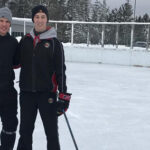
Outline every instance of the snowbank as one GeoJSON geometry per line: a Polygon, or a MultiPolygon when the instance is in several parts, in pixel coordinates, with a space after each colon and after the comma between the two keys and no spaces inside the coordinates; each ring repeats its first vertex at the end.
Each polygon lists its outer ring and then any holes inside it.
{"type": "Polygon", "coordinates": [[[82,62],[97,63],[112,64],[123,65],[127,65],[146,66],[150,66],[150,53],[149,49],[148,51],[144,48],[134,47],[134,49],[130,49],[129,47],[121,46],[120,45],[117,49],[115,46],[106,45],[103,49],[100,45],[92,46],[93,45],[87,46],[84,44],[79,45],[75,44],[74,45],[68,44],[63,44],[64,46],[66,59],[67,61],[76,62],[82,62]]]}

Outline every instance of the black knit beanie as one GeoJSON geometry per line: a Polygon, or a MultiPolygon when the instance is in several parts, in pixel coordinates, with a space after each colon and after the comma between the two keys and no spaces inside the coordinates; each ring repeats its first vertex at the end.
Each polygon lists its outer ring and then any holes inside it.
{"type": "Polygon", "coordinates": [[[33,19],[36,13],[42,12],[46,14],[47,18],[47,22],[49,20],[49,16],[48,11],[46,7],[42,5],[37,5],[39,6],[35,6],[32,10],[32,20],[34,23],[33,19]]]}

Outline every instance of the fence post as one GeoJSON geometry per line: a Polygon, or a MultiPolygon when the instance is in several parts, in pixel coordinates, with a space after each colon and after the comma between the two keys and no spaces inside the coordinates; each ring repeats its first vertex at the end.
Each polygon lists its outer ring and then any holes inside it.
{"type": "Polygon", "coordinates": [[[104,43],[105,33],[105,24],[103,24],[102,27],[102,36],[101,41],[102,47],[104,47],[104,43]]]}
{"type": "Polygon", "coordinates": [[[57,23],[55,23],[55,28],[57,32],[57,23]]]}
{"type": "Polygon", "coordinates": [[[148,24],[147,29],[147,43],[146,50],[148,50],[149,46],[149,38],[150,30],[150,26],[148,24]]]}
{"type": "Polygon", "coordinates": [[[90,28],[89,30],[90,26],[91,25],[88,25],[88,29],[87,36],[87,46],[89,46],[90,40],[90,36],[89,38],[90,34],[89,31],[90,33],[90,28]]]}
{"type": "Polygon", "coordinates": [[[24,36],[26,33],[26,22],[24,18],[24,36]]]}
{"type": "Polygon", "coordinates": [[[71,45],[73,45],[74,39],[73,40],[74,36],[74,23],[72,23],[71,32],[71,45]]]}
{"type": "Polygon", "coordinates": [[[116,48],[118,48],[118,44],[119,34],[119,25],[117,23],[116,32],[116,48]]]}
{"type": "Polygon", "coordinates": [[[131,27],[131,35],[130,48],[133,49],[133,45],[134,37],[134,26],[136,25],[132,24],[131,27]]]}

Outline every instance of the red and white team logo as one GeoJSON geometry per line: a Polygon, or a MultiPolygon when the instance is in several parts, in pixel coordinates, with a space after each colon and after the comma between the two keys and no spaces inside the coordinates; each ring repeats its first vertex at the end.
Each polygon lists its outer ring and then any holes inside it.
{"type": "Polygon", "coordinates": [[[49,48],[50,47],[50,43],[47,42],[44,44],[45,48],[49,48]]]}

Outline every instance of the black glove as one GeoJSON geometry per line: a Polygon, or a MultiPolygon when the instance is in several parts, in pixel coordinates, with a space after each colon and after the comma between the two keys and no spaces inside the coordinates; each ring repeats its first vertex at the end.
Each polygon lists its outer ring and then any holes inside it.
{"type": "Polygon", "coordinates": [[[70,101],[71,97],[72,94],[68,93],[60,93],[58,97],[57,106],[57,116],[59,116],[63,114],[65,112],[66,112],[69,106],[70,101]]]}

